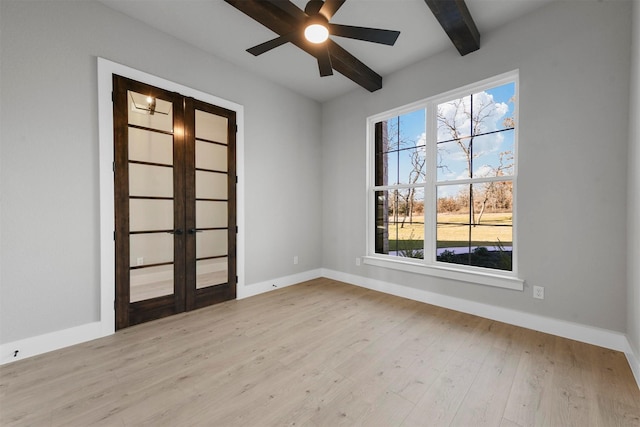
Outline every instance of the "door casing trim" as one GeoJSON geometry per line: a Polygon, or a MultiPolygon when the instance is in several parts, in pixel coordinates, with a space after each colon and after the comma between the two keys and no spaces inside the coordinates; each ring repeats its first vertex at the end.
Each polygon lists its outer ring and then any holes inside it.
{"type": "Polygon", "coordinates": [[[115,333],[115,253],[114,230],[114,177],[113,173],[114,151],[112,92],[112,75],[116,74],[187,96],[234,111],[236,115],[237,132],[236,137],[236,174],[238,178],[236,186],[237,225],[238,231],[236,243],[237,247],[237,290],[244,288],[244,253],[245,249],[244,234],[245,225],[244,208],[244,106],[218,97],[106,59],[98,57],[98,120],[99,144],[100,231],[99,235],[100,247],[100,327],[102,336],[115,333]]]}

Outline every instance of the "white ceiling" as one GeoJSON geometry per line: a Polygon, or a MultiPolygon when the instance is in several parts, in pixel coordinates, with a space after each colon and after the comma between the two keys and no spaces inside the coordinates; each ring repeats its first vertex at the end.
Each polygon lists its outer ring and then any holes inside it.
{"type": "MultiPolygon", "coordinates": [[[[364,90],[355,83],[335,71],[333,76],[319,77],[316,59],[291,44],[286,44],[258,57],[249,54],[246,49],[278,36],[270,30],[222,0],[100,0],[104,5],[121,12],[214,55],[254,72],[310,98],[322,102],[357,88],[364,90]]],[[[347,0],[330,21],[335,23],[402,31],[394,47],[336,37],[331,37],[340,45],[383,77],[395,71],[445,49],[455,49],[426,4],[424,0],[347,0]]],[[[465,0],[481,35],[554,0],[465,0]]],[[[299,8],[304,9],[306,0],[292,0],[299,8]]]]}

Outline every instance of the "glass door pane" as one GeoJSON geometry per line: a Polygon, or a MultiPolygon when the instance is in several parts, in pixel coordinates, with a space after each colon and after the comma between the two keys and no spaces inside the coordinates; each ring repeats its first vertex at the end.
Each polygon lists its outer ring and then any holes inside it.
{"type": "Polygon", "coordinates": [[[129,294],[131,303],[174,294],[174,214],[173,103],[130,90],[127,92],[128,136],[129,218],[129,294]]]}
{"type": "Polygon", "coordinates": [[[228,119],[225,117],[195,109],[195,185],[196,207],[195,211],[196,241],[196,290],[208,287],[228,283],[228,185],[228,119]]]}

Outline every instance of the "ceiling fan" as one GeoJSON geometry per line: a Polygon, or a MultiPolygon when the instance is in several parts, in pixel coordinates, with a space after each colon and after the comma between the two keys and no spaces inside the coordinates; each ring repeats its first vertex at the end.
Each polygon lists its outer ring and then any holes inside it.
{"type": "Polygon", "coordinates": [[[395,44],[400,32],[391,30],[344,25],[331,23],[330,20],[346,0],[310,0],[303,11],[289,0],[261,0],[257,1],[235,0],[224,0],[280,35],[276,38],[247,49],[249,53],[257,56],[286,43],[291,42],[316,57],[321,76],[328,76],[333,74],[332,58],[342,62],[347,52],[334,42],[328,39],[329,35],[367,41],[391,46],[395,44]]]}

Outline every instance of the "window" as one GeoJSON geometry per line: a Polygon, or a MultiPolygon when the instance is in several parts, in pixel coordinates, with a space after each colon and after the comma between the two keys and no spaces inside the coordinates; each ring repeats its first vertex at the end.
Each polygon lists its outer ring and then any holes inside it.
{"type": "Polygon", "coordinates": [[[476,281],[479,274],[515,279],[517,289],[522,283],[516,276],[514,201],[517,155],[517,72],[512,72],[492,79],[378,115],[368,119],[369,176],[368,255],[364,262],[404,269],[408,266],[421,266],[426,274],[446,270],[467,273],[466,280],[476,281]]]}

